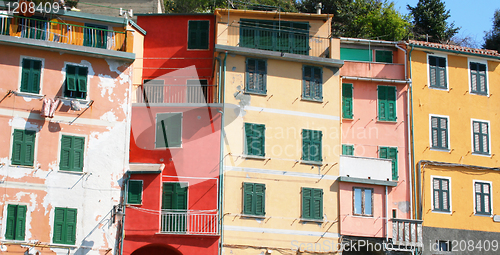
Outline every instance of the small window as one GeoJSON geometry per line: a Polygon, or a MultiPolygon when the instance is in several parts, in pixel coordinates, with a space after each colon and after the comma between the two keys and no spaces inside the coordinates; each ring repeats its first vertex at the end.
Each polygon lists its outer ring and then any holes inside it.
{"type": "Polygon", "coordinates": [[[449,191],[449,181],[448,179],[438,178],[433,178],[433,193],[434,211],[450,212],[449,191]]]}
{"type": "Polygon", "coordinates": [[[246,87],[245,91],[247,92],[261,94],[267,94],[266,86],[267,66],[265,60],[253,59],[246,59],[246,87]]]}
{"type": "Polygon", "coordinates": [[[307,188],[302,188],[302,218],[307,219],[323,220],[323,189],[307,188]]]}
{"type": "Polygon", "coordinates": [[[32,131],[15,129],[13,135],[13,143],[11,163],[14,165],[33,166],[34,162],[34,155],[36,132],[32,131]]]}
{"type": "Polygon", "coordinates": [[[53,239],[53,243],[63,244],[74,245],[76,241],[76,231],[77,213],[77,209],[69,208],[60,208],[56,207],[54,215],[54,226],[53,239]]]}
{"type": "Polygon", "coordinates": [[[8,240],[25,240],[25,227],[26,219],[27,205],[17,205],[9,204],[7,208],[7,212],[6,229],[5,238],[8,240]]]}
{"type": "Polygon", "coordinates": [[[450,242],[448,241],[439,240],[438,242],[437,240],[438,247],[438,251],[451,251],[449,247],[450,242]]]}
{"type": "Polygon", "coordinates": [[[66,80],[65,85],[64,96],[69,98],[86,99],[87,93],[87,82],[88,68],[80,66],[72,65],[66,65],[66,80]]]}
{"type": "Polygon", "coordinates": [[[189,21],[188,24],[188,49],[208,49],[209,43],[209,21],[189,21]]]}
{"type": "Polygon", "coordinates": [[[355,188],[357,187],[353,188],[354,194],[354,198],[353,204],[354,202],[354,208],[353,213],[354,215],[367,216],[373,216],[373,189],[367,188],[355,188]]]}
{"type": "Polygon", "coordinates": [[[85,141],[84,137],[73,136],[63,135],[62,134],[61,144],[60,167],[59,165],[60,170],[74,171],[79,172],[83,171],[84,151],[85,141]]]}
{"type": "Polygon", "coordinates": [[[265,215],[265,184],[253,183],[243,183],[244,196],[243,199],[243,213],[249,215],[254,215],[261,216],[265,215]]]}
{"type": "Polygon", "coordinates": [[[127,197],[127,204],[142,204],[143,180],[129,180],[129,183],[127,197]]]}
{"type": "Polygon", "coordinates": [[[352,119],[353,117],[353,84],[343,83],[342,86],[342,117],[348,119],[352,119]]]}
{"type": "Polygon", "coordinates": [[[312,130],[302,129],[302,160],[306,161],[321,162],[322,160],[322,131],[312,130]]]}
{"type": "Polygon", "coordinates": [[[170,148],[181,147],[182,143],[182,113],[158,113],[156,120],[156,139],[155,148],[170,148]]]}
{"type": "Polygon", "coordinates": [[[490,154],[489,147],[489,123],[487,122],[477,121],[473,121],[472,125],[473,131],[473,141],[474,153],[485,154],[489,155],[490,154]]]}
{"type": "Polygon", "coordinates": [[[23,92],[38,94],[40,93],[41,70],[42,66],[42,61],[38,60],[24,58],[22,60],[21,83],[20,91],[23,92]]]}
{"type": "Polygon", "coordinates": [[[439,149],[449,149],[448,142],[448,119],[444,117],[440,117],[432,116],[431,119],[431,132],[432,148],[439,149]]]}
{"type": "Polygon", "coordinates": [[[376,50],[375,53],[376,62],[391,63],[393,63],[393,53],[392,51],[382,50],[376,50]]]}
{"type": "Polygon", "coordinates": [[[488,93],[488,87],[487,83],[486,74],[487,69],[485,64],[470,62],[470,66],[471,88],[471,92],[474,93],[478,94],[487,95],[488,93]]]}
{"type": "Polygon", "coordinates": [[[475,205],[476,213],[479,214],[487,215],[491,215],[491,187],[489,183],[480,182],[476,182],[474,183],[475,187],[475,205]]]}
{"type": "Polygon", "coordinates": [[[429,66],[430,86],[428,87],[434,88],[438,88],[447,89],[446,62],[446,58],[443,57],[429,56],[429,66]]]}
{"type": "Polygon", "coordinates": [[[246,151],[246,155],[260,156],[265,157],[265,125],[261,124],[245,123],[245,135],[246,151]]]}
{"type": "Polygon", "coordinates": [[[106,26],[97,25],[93,24],[85,24],[84,33],[84,39],[83,46],[106,49],[107,48],[108,34],[108,27],[106,26]]]}
{"type": "Polygon", "coordinates": [[[342,155],[348,155],[353,156],[354,154],[354,145],[350,145],[344,144],[342,146],[342,155]]]}
{"type": "Polygon", "coordinates": [[[398,152],[397,147],[380,147],[379,150],[379,158],[390,159],[392,160],[392,180],[398,180],[398,152]]]}
{"type": "Polygon", "coordinates": [[[392,211],[392,218],[395,219],[397,218],[397,211],[398,210],[394,209],[392,211]]]}
{"type": "Polygon", "coordinates": [[[378,121],[397,121],[396,110],[396,97],[397,91],[395,86],[378,86],[378,121]]]}
{"type": "Polygon", "coordinates": [[[323,99],[322,94],[322,70],[320,67],[308,66],[303,66],[303,89],[302,98],[311,100],[320,101],[323,99]]]}

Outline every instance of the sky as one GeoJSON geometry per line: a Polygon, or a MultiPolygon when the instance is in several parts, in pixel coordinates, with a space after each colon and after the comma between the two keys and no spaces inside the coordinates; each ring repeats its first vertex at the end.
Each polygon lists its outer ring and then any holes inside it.
{"type": "MultiPolygon", "coordinates": [[[[446,9],[450,11],[451,18],[447,19],[448,23],[454,22],[456,27],[461,27],[457,36],[463,37],[467,36],[471,37],[476,44],[476,47],[480,47],[483,43],[484,31],[488,31],[492,29],[494,11],[500,8],[500,0],[478,0],[474,1],[456,0],[442,0],[445,4],[446,9]]],[[[406,7],[407,4],[414,7],[418,4],[418,0],[392,0],[395,4],[395,8],[403,14],[408,14],[409,12],[406,7]]]]}

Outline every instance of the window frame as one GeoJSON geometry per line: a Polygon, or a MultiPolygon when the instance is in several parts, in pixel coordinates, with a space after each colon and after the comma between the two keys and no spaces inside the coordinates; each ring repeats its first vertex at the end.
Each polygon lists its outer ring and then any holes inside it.
{"type": "Polygon", "coordinates": [[[246,58],[245,61],[245,90],[244,88],[245,93],[251,94],[262,95],[267,95],[267,69],[268,65],[267,63],[267,59],[251,58],[246,58]],[[265,70],[263,76],[264,81],[263,84],[263,90],[261,91],[254,90],[250,90],[248,86],[249,84],[249,77],[248,64],[249,60],[254,60],[256,63],[256,69],[254,73],[255,74],[261,74],[258,70],[257,65],[258,67],[258,62],[260,61],[264,62],[265,68],[265,70]]]}
{"type": "MultiPolygon", "coordinates": [[[[301,187],[301,220],[310,221],[323,221],[324,219],[324,190],[320,188],[301,187]],[[304,203],[305,197],[304,190],[308,190],[307,189],[311,190],[311,198],[312,200],[316,199],[314,195],[313,195],[315,190],[317,191],[321,191],[320,200],[320,204],[319,208],[320,208],[319,214],[321,215],[320,217],[316,217],[312,216],[308,217],[303,214],[305,214],[304,210],[305,206],[304,203]]],[[[310,211],[311,215],[314,214],[314,210],[310,211]]],[[[314,207],[311,203],[310,209],[314,207]]]]}
{"type": "MultiPolygon", "coordinates": [[[[266,128],[265,124],[254,123],[244,122],[243,131],[244,129],[244,153],[245,157],[255,157],[260,158],[260,157],[264,158],[266,155],[265,140],[265,134],[266,128]],[[251,125],[252,127],[252,129],[257,126],[262,127],[263,129],[263,133],[261,137],[260,136],[261,141],[260,142],[262,145],[263,150],[261,154],[262,155],[249,154],[248,148],[247,129],[247,125],[251,125]]],[[[253,139],[257,139],[259,138],[255,138],[253,139]]]]}
{"type": "MultiPolygon", "coordinates": [[[[479,216],[485,216],[490,217],[494,215],[493,210],[493,191],[492,193],[493,184],[491,181],[479,180],[473,180],[473,198],[474,204],[473,202],[474,211],[474,215],[479,216]],[[489,205],[488,203],[489,209],[489,213],[485,212],[478,212],[477,209],[477,193],[475,189],[475,184],[488,185],[489,187],[489,205]]],[[[484,206],[484,202],[482,205],[484,206]]],[[[481,192],[481,193],[485,194],[482,192],[481,192]]],[[[486,208],[481,208],[484,209],[486,208]]]]}
{"type": "MultiPolygon", "coordinates": [[[[77,241],[78,214],[78,209],[76,208],[62,207],[54,207],[53,212],[53,225],[51,229],[51,239],[50,239],[52,244],[56,244],[75,245],[77,241]],[[76,215],[74,225],[75,223],[75,231],[74,236],[75,242],[66,242],[68,241],[59,243],[54,241],[55,235],[55,230],[56,224],[55,220],[56,220],[55,214],[57,209],[64,209],[65,213],[65,217],[64,224],[68,225],[66,218],[68,209],[76,211],[76,215]]],[[[67,235],[67,230],[65,233],[63,230],[63,236],[67,235]]]]}
{"type": "Polygon", "coordinates": [[[21,127],[12,125],[14,126],[11,129],[11,133],[9,153],[9,165],[15,167],[35,168],[35,162],[37,161],[38,143],[38,137],[39,133],[37,129],[21,127]],[[35,137],[33,153],[33,165],[29,165],[15,164],[12,163],[14,148],[14,134],[15,130],[20,130],[32,132],[35,132],[35,137]]]}
{"type": "Polygon", "coordinates": [[[353,109],[354,104],[353,100],[354,88],[353,83],[342,83],[342,118],[352,120],[354,116],[354,107],[353,109]],[[350,97],[346,97],[344,94],[344,90],[348,84],[349,86],[350,84],[350,97]],[[350,102],[346,102],[350,104],[350,109],[348,112],[344,107],[346,103],[345,99],[347,99],[350,98],[350,102]]]}
{"type": "Polygon", "coordinates": [[[183,130],[184,124],[183,126],[184,118],[184,113],[182,112],[157,112],[155,116],[155,137],[154,148],[157,149],[176,149],[183,148],[183,130]],[[157,144],[156,144],[158,133],[157,134],[158,127],[157,129],[158,121],[158,116],[161,114],[179,114],[181,115],[180,130],[180,145],[177,147],[168,146],[162,147],[157,147],[157,144]]]}
{"type": "MultiPolygon", "coordinates": [[[[450,117],[445,115],[443,115],[429,114],[429,148],[433,150],[444,151],[450,151],[451,147],[450,142],[450,117]],[[443,118],[447,120],[447,124],[446,133],[447,137],[446,138],[447,142],[447,146],[446,148],[442,147],[433,147],[433,140],[432,129],[433,131],[432,124],[432,118],[443,118]]],[[[439,122],[438,125],[439,127],[439,122]]]]}
{"type": "Polygon", "coordinates": [[[60,132],[59,131],[58,148],[57,161],[58,171],[61,172],[77,174],[82,174],[86,173],[86,166],[85,162],[87,149],[88,137],[89,136],[77,134],[72,133],[60,132]],[[83,158],[83,164],[82,169],[81,171],[77,171],[61,169],[60,170],[62,148],[62,140],[63,136],[65,136],[80,137],[84,139],[83,158]]]}
{"type": "Polygon", "coordinates": [[[475,95],[485,96],[489,97],[490,96],[489,92],[488,71],[488,61],[474,58],[468,58],[468,75],[469,89],[469,93],[475,95]],[[482,64],[480,65],[485,65],[485,89],[486,89],[485,93],[482,93],[477,91],[473,91],[472,88],[472,76],[471,63],[482,64]]]}
{"type": "Polygon", "coordinates": [[[211,21],[209,20],[205,20],[199,19],[201,20],[188,20],[187,25],[186,50],[191,51],[191,50],[198,51],[205,51],[210,50],[211,47],[210,42],[210,37],[212,36],[210,30],[211,32],[211,21]],[[208,27],[207,36],[208,34],[207,43],[207,48],[189,48],[190,22],[208,22],[208,27]]]}
{"type": "Polygon", "coordinates": [[[265,217],[266,213],[266,184],[264,183],[259,183],[243,182],[242,185],[243,196],[242,199],[242,214],[246,216],[261,217],[265,217]],[[247,192],[245,188],[247,184],[252,184],[253,188],[251,192],[252,200],[252,208],[250,208],[251,213],[247,211],[245,206],[246,204],[246,196],[247,192]],[[261,200],[262,206],[262,214],[261,212],[257,212],[257,207],[256,205],[254,206],[258,198],[257,195],[258,192],[255,191],[255,187],[258,185],[263,187],[262,202],[261,200]]]}
{"type": "Polygon", "coordinates": [[[127,199],[126,204],[131,205],[142,205],[143,201],[144,193],[144,182],[143,180],[129,179],[127,187],[127,199]],[[141,184],[141,194],[139,203],[130,202],[130,195],[129,197],[131,182],[140,182],[141,184]]]}
{"type": "Polygon", "coordinates": [[[432,210],[431,211],[435,213],[452,214],[453,210],[452,209],[452,186],[451,177],[439,176],[437,176],[431,175],[431,181],[430,185],[431,195],[431,206],[432,210]],[[449,209],[447,210],[437,209],[435,208],[434,197],[434,179],[447,180],[448,182],[448,203],[449,209]]]}
{"type": "Polygon", "coordinates": [[[378,63],[393,64],[394,62],[394,51],[387,49],[375,49],[374,52],[374,58],[372,58],[376,61],[372,61],[378,63]],[[391,62],[389,62],[377,61],[377,52],[390,52],[391,54],[391,62]]]}
{"type": "MultiPolygon", "coordinates": [[[[309,65],[303,65],[302,68],[302,87],[301,100],[311,101],[316,102],[323,102],[323,68],[321,67],[309,65]],[[314,75],[314,70],[316,69],[320,71],[320,84],[318,88],[320,90],[319,94],[320,94],[319,98],[318,98],[314,96],[306,96],[306,87],[305,85],[306,81],[315,82],[314,75]],[[310,80],[306,80],[305,77],[305,72],[306,68],[311,68],[311,78],[310,80]]],[[[310,92],[308,93],[312,95],[312,91],[308,91],[310,92]]]]}
{"type": "Polygon", "coordinates": [[[64,82],[63,82],[61,95],[63,99],[70,100],[85,101],[89,101],[90,87],[90,78],[93,78],[93,75],[90,75],[92,68],[90,65],[81,64],[77,63],[69,62],[64,62],[64,71],[63,69],[64,75],[64,82]],[[68,76],[67,69],[68,65],[71,65],[77,67],[82,67],[87,68],[86,83],[86,87],[85,98],[70,97],[66,97],[65,95],[67,90],[67,74],[68,76]]]}
{"type": "Polygon", "coordinates": [[[373,188],[361,187],[353,186],[352,189],[352,213],[354,216],[369,217],[373,217],[374,215],[374,190],[373,188]],[[355,213],[356,195],[355,194],[356,189],[360,189],[361,191],[361,207],[362,213],[360,214],[355,213]],[[371,214],[366,214],[365,205],[365,200],[366,202],[365,195],[365,190],[371,190],[371,214]]]}
{"type": "MultiPolygon", "coordinates": [[[[377,121],[380,122],[388,122],[393,123],[397,122],[398,118],[397,117],[398,112],[397,107],[398,100],[397,99],[398,91],[397,86],[389,85],[377,85],[377,121]],[[381,109],[380,111],[381,100],[379,95],[380,91],[379,93],[381,87],[385,87],[390,88],[388,87],[394,88],[394,94],[395,92],[394,99],[394,118],[388,116],[389,112],[388,108],[386,114],[387,117],[385,119],[381,119],[381,109]]],[[[386,101],[390,101],[387,98],[386,101]]]]}
{"type": "MultiPolygon", "coordinates": [[[[21,241],[25,241],[26,239],[26,228],[29,224],[28,223],[29,203],[17,202],[5,202],[4,206],[3,215],[5,215],[2,220],[2,231],[4,239],[9,240],[21,241]],[[21,206],[25,206],[26,210],[24,218],[24,238],[22,239],[16,239],[15,237],[16,233],[14,233],[14,239],[8,239],[7,236],[7,230],[8,206],[10,205],[21,206]]],[[[16,220],[17,222],[17,218],[16,216],[16,220]]]]}
{"type": "Polygon", "coordinates": [[[450,87],[449,79],[448,60],[448,55],[436,53],[428,53],[426,59],[427,57],[427,87],[431,89],[441,90],[445,91],[449,91],[450,87]],[[430,67],[431,67],[429,59],[431,57],[444,58],[445,60],[445,79],[446,87],[431,86],[430,67]]]}
{"type": "Polygon", "coordinates": [[[472,119],[471,117],[471,151],[473,155],[484,156],[491,156],[492,152],[491,151],[491,124],[489,120],[472,119]],[[475,150],[474,131],[474,122],[485,123],[487,123],[488,127],[488,151],[487,153],[481,152],[476,152],[475,150]]]}
{"type": "MultiPolygon", "coordinates": [[[[323,160],[323,156],[322,149],[323,143],[322,139],[323,135],[321,130],[302,129],[301,135],[302,143],[301,151],[302,153],[301,157],[301,161],[305,163],[322,164],[323,160]],[[305,131],[312,132],[310,133],[313,137],[314,136],[314,132],[319,132],[320,137],[319,142],[319,160],[311,160],[311,156],[309,155],[310,156],[306,158],[304,152],[304,145],[305,147],[304,139],[305,135],[304,134],[305,131]]],[[[318,142],[316,141],[312,141],[314,139],[309,139],[311,140],[311,143],[318,142]]]]}
{"type": "Polygon", "coordinates": [[[342,144],[342,154],[340,155],[350,156],[354,156],[355,147],[354,144],[342,144]],[[344,152],[348,149],[346,148],[351,148],[352,154],[344,154],[344,152]]]}
{"type": "Polygon", "coordinates": [[[45,59],[43,58],[34,57],[30,56],[22,55],[20,56],[19,69],[19,73],[18,78],[19,76],[18,83],[17,92],[15,92],[22,95],[35,96],[43,96],[43,81],[44,75],[45,59]],[[32,60],[41,61],[40,75],[39,88],[39,93],[23,92],[21,91],[22,81],[23,60],[23,59],[27,59],[32,60]]]}

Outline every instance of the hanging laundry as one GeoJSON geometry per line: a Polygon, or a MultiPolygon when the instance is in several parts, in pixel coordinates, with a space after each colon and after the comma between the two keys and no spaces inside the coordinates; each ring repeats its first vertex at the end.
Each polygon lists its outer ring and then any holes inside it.
{"type": "Polygon", "coordinates": [[[75,111],[80,111],[82,107],[82,106],[79,101],[75,100],[72,100],[71,103],[71,109],[75,111]]]}
{"type": "Polygon", "coordinates": [[[58,99],[54,99],[44,98],[41,112],[41,116],[44,117],[53,118],[56,110],[59,104],[60,100],[58,99]]]}

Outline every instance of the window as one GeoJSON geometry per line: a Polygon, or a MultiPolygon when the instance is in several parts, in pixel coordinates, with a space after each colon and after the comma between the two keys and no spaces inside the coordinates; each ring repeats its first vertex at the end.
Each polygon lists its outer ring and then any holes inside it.
{"type": "Polygon", "coordinates": [[[430,86],[428,87],[434,88],[438,88],[447,89],[446,63],[446,58],[443,57],[429,56],[429,66],[430,86]]]}
{"type": "Polygon", "coordinates": [[[474,183],[475,193],[475,209],[477,214],[490,215],[491,215],[491,187],[489,183],[480,182],[476,182],[474,183]]]}
{"type": "Polygon", "coordinates": [[[343,144],[342,147],[342,155],[349,155],[353,156],[354,154],[354,145],[349,145],[343,144]]]}
{"type": "Polygon", "coordinates": [[[378,86],[378,121],[397,121],[396,112],[396,95],[397,91],[395,86],[378,86]]]}
{"type": "Polygon", "coordinates": [[[87,95],[87,82],[88,68],[80,66],[72,65],[66,65],[66,82],[65,86],[64,95],[66,97],[72,98],[85,99],[87,95]]]}
{"type": "Polygon", "coordinates": [[[307,161],[322,162],[322,131],[311,130],[303,129],[302,132],[302,160],[307,161]]]}
{"type": "Polygon", "coordinates": [[[392,180],[398,180],[398,165],[397,167],[398,161],[398,152],[397,147],[380,147],[379,150],[379,158],[390,159],[392,160],[392,180]]]}
{"type": "Polygon", "coordinates": [[[209,21],[188,21],[188,49],[208,49],[209,39],[209,21]]]}
{"type": "Polygon", "coordinates": [[[393,53],[392,51],[382,50],[376,50],[375,53],[376,62],[391,63],[393,63],[393,53]]]}
{"type": "Polygon", "coordinates": [[[60,170],[75,171],[79,172],[83,171],[84,151],[85,142],[85,138],[83,137],[74,136],[62,135],[61,142],[60,170]]]}
{"type": "Polygon", "coordinates": [[[24,58],[22,61],[21,82],[20,91],[23,92],[38,94],[40,93],[41,70],[42,66],[42,61],[38,60],[24,58]]]}
{"type": "Polygon", "coordinates": [[[373,189],[367,188],[355,188],[357,187],[353,188],[354,192],[354,208],[353,215],[369,216],[373,216],[373,199],[372,195],[373,193],[373,189]]]}
{"type": "Polygon", "coordinates": [[[60,208],[56,207],[55,210],[54,220],[54,224],[53,243],[66,244],[70,245],[74,245],[76,241],[76,231],[77,213],[77,209],[69,208],[60,208]]]}
{"type": "Polygon", "coordinates": [[[323,220],[323,189],[307,188],[302,188],[302,218],[306,219],[310,219],[323,220]]]}
{"type": "Polygon", "coordinates": [[[449,149],[448,140],[448,118],[444,117],[431,116],[431,140],[432,142],[431,147],[437,149],[449,149]]]}
{"type": "Polygon", "coordinates": [[[182,143],[182,113],[158,113],[156,119],[156,142],[155,144],[156,148],[164,148],[181,147],[182,143]]]}
{"type": "Polygon", "coordinates": [[[397,211],[398,210],[394,209],[392,211],[392,218],[395,219],[397,218],[397,211]]]}
{"type": "Polygon", "coordinates": [[[342,117],[348,119],[352,119],[353,117],[353,85],[351,84],[343,83],[342,86],[342,117]]]}
{"type": "Polygon", "coordinates": [[[17,205],[9,204],[7,208],[7,212],[6,229],[5,238],[9,240],[25,240],[25,227],[26,219],[27,205],[17,205]]]}
{"type": "Polygon", "coordinates": [[[320,101],[323,99],[322,94],[322,69],[318,67],[308,66],[303,66],[303,91],[302,95],[303,99],[306,99],[320,101]]]}
{"type": "Polygon", "coordinates": [[[187,217],[186,210],[187,212],[188,190],[188,183],[168,182],[163,183],[162,206],[162,210],[166,210],[166,214],[162,215],[162,230],[166,232],[180,232],[182,233],[187,231],[187,217]]]}
{"type": "Polygon", "coordinates": [[[36,133],[37,132],[33,131],[15,129],[13,135],[13,140],[12,157],[11,161],[12,165],[33,166],[34,162],[34,153],[36,133]]]}
{"type": "Polygon", "coordinates": [[[340,59],[342,60],[355,61],[367,61],[371,62],[373,60],[372,51],[367,49],[363,49],[347,48],[341,47],[340,50],[340,59]]]}
{"type": "Polygon", "coordinates": [[[449,243],[451,242],[447,241],[439,240],[438,242],[437,240],[438,247],[438,251],[450,251],[449,247],[449,243]]]}
{"type": "Polygon", "coordinates": [[[448,179],[438,178],[433,178],[433,199],[434,211],[450,212],[449,191],[449,181],[448,179]]]}
{"type": "Polygon", "coordinates": [[[489,124],[488,122],[478,121],[474,121],[472,122],[473,134],[473,147],[474,153],[485,154],[489,154],[489,124]]]}
{"type": "Polygon", "coordinates": [[[85,24],[84,33],[84,39],[83,46],[85,46],[105,49],[107,48],[108,32],[108,28],[107,26],[103,26],[92,24],[85,24]]]}
{"type": "Polygon", "coordinates": [[[254,215],[261,216],[265,215],[265,184],[253,183],[243,183],[244,196],[243,201],[243,213],[249,215],[254,215]]]}
{"type": "Polygon", "coordinates": [[[470,62],[470,66],[471,88],[471,92],[474,93],[480,94],[487,95],[487,88],[486,69],[486,65],[480,63],[470,62]]]}
{"type": "Polygon", "coordinates": [[[267,90],[266,89],[266,84],[267,66],[265,60],[251,59],[246,59],[246,87],[245,91],[247,92],[261,94],[266,94],[267,90]]]}
{"type": "Polygon", "coordinates": [[[265,156],[265,125],[259,124],[245,123],[245,131],[246,155],[261,156],[265,156]]]}
{"type": "Polygon", "coordinates": [[[141,180],[129,180],[129,183],[127,197],[127,204],[142,204],[143,181],[141,180]]]}

